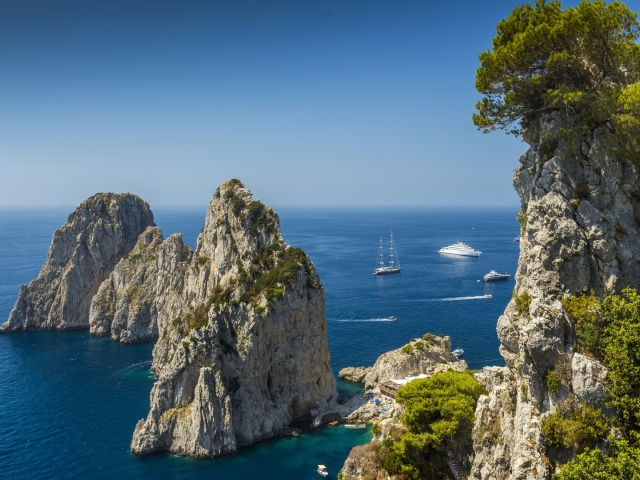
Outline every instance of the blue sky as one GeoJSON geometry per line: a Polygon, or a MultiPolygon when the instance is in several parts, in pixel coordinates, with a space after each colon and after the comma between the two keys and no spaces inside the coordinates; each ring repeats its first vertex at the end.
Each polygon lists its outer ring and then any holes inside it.
{"type": "Polygon", "coordinates": [[[526,145],[512,135],[479,133],[470,121],[478,95],[473,86],[478,53],[489,48],[497,22],[518,3],[507,1],[478,2],[392,1],[367,0],[266,2],[235,1],[217,2],[140,0],[0,1],[0,205],[75,205],[97,191],[134,192],[154,206],[206,205],[220,181],[239,177],[261,200],[274,205],[518,205],[510,180],[526,145]]]}

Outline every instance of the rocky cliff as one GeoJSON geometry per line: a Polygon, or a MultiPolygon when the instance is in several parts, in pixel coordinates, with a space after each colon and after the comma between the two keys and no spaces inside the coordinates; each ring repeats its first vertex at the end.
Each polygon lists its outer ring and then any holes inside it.
{"type": "Polygon", "coordinates": [[[407,344],[411,347],[407,346],[381,354],[372,367],[346,367],[339,372],[339,377],[351,381],[365,384],[365,389],[372,389],[385,382],[394,379],[402,379],[406,377],[426,373],[428,369],[432,369],[439,364],[446,364],[450,367],[460,371],[467,370],[467,365],[463,360],[459,361],[451,351],[451,343],[449,335],[441,337],[426,334],[427,339],[414,339],[407,344]]]}
{"type": "Polygon", "coordinates": [[[158,227],[148,227],[139,237],[136,246],[121,259],[107,280],[103,282],[91,303],[89,321],[91,333],[97,335],[110,335],[115,340],[127,343],[155,340],[158,338],[158,323],[167,325],[172,318],[175,311],[180,309],[182,305],[180,294],[183,287],[184,277],[193,255],[192,249],[185,245],[180,234],[174,234],[164,242],[162,232],[158,227]]]}
{"type": "Polygon", "coordinates": [[[220,185],[211,202],[197,247],[187,267],[170,316],[158,317],[157,326],[160,337],[154,349],[153,369],[158,379],[151,392],[151,407],[148,416],[136,426],[131,445],[133,453],[145,454],[164,450],[199,458],[235,452],[237,447],[279,434],[295,419],[314,416],[337,397],[327,343],[323,288],[311,262],[301,250],[287,246],[281,237],[277,213],[253,198],[240,182],[232,180],[220,185]]]}
{"type": "Polygon", "coordinates": [[[103,193],[92,196],[83,202],[69,215],[66,223],[54,233],[47,258],[37,278],[28,285],[21,286],[18,298],[7,322],[0,326],[0,332],[35,330],[64,330],[89,328],[89,306],[100,285],[109,275],[121,258],[131,250],[146,227],[155,225],[153,215],[148,204],[135,195],[103,193]]]}
{"type": "Polygon", "coordinates": [[[547,446],[540,429],[543,421],[570,393],[579,402],[595,403],[602,395],[602,379],[607,370],[595,360],[574,353],[571,348],[576,333],[571,319],[563,310],[560,299],[592,290],[598,295],[618,293],[625,286],[640,287],[640,245],[637,240],[640,233],[640,186],[637,167],[631,163],[618,161],[607,152],[601,131],[596,131],[591,143],[583,143],[579,152],[569,153],[567,146],[557,135],[562,118],[555,114],[542,117],[523,137],[531,147],[522,157],[513,182],[523,204],[519,217],[522,228],[521,248],[513,300],[498,321],[497,330],[507,368],[488,396],[482,397],[478,403],[474,432],[475,456],[471,479],[549,479],[555,461],[554,454],[547,446]],[[560,396],[554,395],[545,385],[545,375],[549,369],[562,367],[566,373],[560,396]]]}

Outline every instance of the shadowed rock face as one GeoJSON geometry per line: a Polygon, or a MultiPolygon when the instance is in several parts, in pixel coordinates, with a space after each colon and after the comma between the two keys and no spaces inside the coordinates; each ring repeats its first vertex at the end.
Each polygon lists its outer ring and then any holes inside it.
{"type": "Polygon", "coordinates": [[[28,285],[21,286],[18,298],[7,322],[0,326],[0,332],[36,330],[65,330],[89,328],[89,310],[92,299],[101,284],[109,275],[121,258],[131,250],[146,227],[155,225],[153,215],[148,204],[133,194],[101,194],[92,196],[82,203],[69,215],[66,223],[54,233],[46,261],[37,278],[28,285]]]}
{"type": "MultiPolygon", "coordinates": [[[[520,244],[520,254],[514,295],[529,294],[531,301],[527,314],[518,311],[515,300],[511,301],[498,321],[497,330],[501,345],[500,350],[509,371],[487,397],[481,397],[476,413],[475,438],[475,459],[470,479],[550,479],[554,458],[540,430],[543,421],[571,391],[580,402],[595,403],[602,398],[602,381],[607,370],[596,361],[573,353],[571,349],[575,331],[571,319],[565,315],[560,299],[592,290],[599,296],[617,293],[627,286],[640,287],[640,224],[640,181],[636,165],[616,160],[608,154],[597,130],[590,144],[584,143],[578,155],[564,153],[562,141],[553,158],[545,162],[541,158],[540,138],[553,137],[562,118],[555,114],[543,118],[523,136],[532,147],[519,159],[521,164],[514,177],[514,186],[520,196],[526,219],[520,244]],[[545,384],[546,371],[560,363],[568,365],[569,376],[558,397],[551,394],[545,384]],[[480,432],[499,427],[501,439],[499,443],[483,441],[480,432]]],[[[557,459],[566,462],[569,458],[557,459]]]]}
{"type": "Polygon", "coordinates": [[[302,251],[287,246],[281,238],[277,213],[254,199],[238,180],[230,180],[220,186],[211,202],[197,247],[185,272],[178,300],[172,303],[172,314],[158,319],[157,326],[160,337],[154,349],[152,367],[158,378],[151,392],[151,407],[147,418],[138,422],[130,445],[135,454],[146,454],[163,450],[199,458],[235,452],[237,447],[280,434],[293,420],[316,415],[337,397],[327,344],[323,289],[312,263],[302,251]]]}
{"type": "Polygon", "coordinates": [[[185,245],[180,234],[175,234],[163,241],[162,231],[157,227],[148,227],[140,236],[135,247],[121,259],[107,280],[103,282],[92,301],[90,311],[90,332],[95,335],[109,335],[115,340],[125,343],[131,343],[156,340],[158,336],[158,322],[168,324],[175,310],[180,309],[181,301],[180,297],[184,276],[193,254],[192,249],[185,245]]]}

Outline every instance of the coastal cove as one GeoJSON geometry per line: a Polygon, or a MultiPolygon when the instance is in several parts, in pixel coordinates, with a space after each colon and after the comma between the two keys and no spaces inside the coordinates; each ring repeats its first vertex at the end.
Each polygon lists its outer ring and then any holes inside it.
{"type": "MultiPolygon", "coordinates": [[[[502,364],[495,332],[496,321],[511,297],[514,280],[494,285],[477,281],[491,269],[514,274],[520,246],[512,241],[519,229],[515,216],[517,209],[333,209],[276,207],[286,242],[303,248],[313,261],[325,287],[331,364],[335,373],[345,366],[371,365],[379,355],[429,331],[452,336],[453,347],[463,347],[470,368],[502,364]],[[403,269],[399,276],[373,277],[378,237],[387,237],[392,227],[403,269]],[[440,248],[461,239],[483,252],[480,258],[449,258],[437,253],[440,248]],[[393,314],[398,322],[383,321],[393,314]],[[479,298],[490,293],[491,299],[479,298]]],[[[5,380],[0,388],[0,476],[39,478],[155,478],[168,475],[182,479],[230,474],[248,478],[317,478],[315,464],[326,464],[333,479],[352,446],[369,441],[369,431],[347,431],[343,428],[323,427],[296,438],[274,439],[241,449],[238,454],[200,462],[167,454],[138,458],[129,453],[129,443],[135,422],[146,415],[153,378],[149,371],[153,343],[124,345],[83,332],[35,332],[0,336],[0,372],[5,380]]],[[[63,224],[68,210],[0,210],[0,317],[6,320],[20,285],[34,279],[43,261],[54,229],[63,224]]],[[[193,247],[202,226],[204,208],[189,210],[155,209],[156,221],[166,236],[181,231],[187,244],[193,247]]],[[[338,382],[342,396],[358,392],[356,385],[338,382]]]]}

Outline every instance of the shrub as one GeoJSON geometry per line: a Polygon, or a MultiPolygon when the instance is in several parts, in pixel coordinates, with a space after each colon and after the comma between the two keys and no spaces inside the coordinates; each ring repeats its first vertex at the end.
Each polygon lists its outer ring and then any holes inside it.
{"type": "Polygon", "coordinates": [[[188,351],[190,346],[190,342],[188,341],[182,341],[182,345],[184,349],[188,351]]]}
{"type": "Polygon", "coordinates": [[[201,266],[206,264],[210,260],[208,257],[204,256],[200,257],[199,257],[197,261],[198,265],[200,265],[201,266]]]}
{"type": "Polygon", "coordinates": [[[407,354],[413,354],[413,346],[412,348],[411,344],[406,344],[402,349],[403,352],[407,354]]]}
{"type": "Polygon", "coordinates": [[[529,312],[531,304],[532,299],[528,292],[526,291],[519,295],[515,295],[515,291],[513,297],[516,304],[516,310],[520,316],[524,317],[529,318],[529,312]]]}
{"type": "Polygon", "coordinates": [[[380,424],[381,423],[378,422],[374,423],[372,429],[372,433],[377,436],[378,436],[382,433],[382,429],[380,424]]]}
{"type": "Polygon", "coordinates": [[[573,296],[568,299],[563,299],[562,304],[565,310],[574,321],[575,325],[576,337],[573,347],[577,352],[596,357],[597,358],[602,358],[602,351],[603,321],[599,313],[600,299],[592,293],[577,296],[573,296]]]}
{"type": "Polygon", "coordinates": [[[424,334],[422,338],[428,344],[432,344],[434,340],[436,337],[436,335],[427,332],[427,333],[424,334]]]}
{"type": "Polygon", "coordinates": [[[600,440],[604,439],[606,434],[609,429],[609,423],[607,419],[600,409],[583,404],[579,406],[572,412],[565,414],[558,412],[553,414],[546,418],[542,425],[541,431],[547,439],[548,443],[558,448],[574,448],[578,452],[596,444],[600,440]]]}
{"type": "Polygon", "coordinates": [[[128,256],[128,260],[130,263],[134,263],[143,256],[142,255],[141,253],[135,253],[137,254],[130,255],[128,256]]]}
{"type": "Polygon", "coordinates": [[[414,348],[417,350],[422,351],[424,350],[424,346],[423,342],[419,341],[414,344],[414,348]]]}
{"type": "Polygon", "coordinates": [[[545,137],[540,143],[539,150],[540,160],[543,165],[549,160],[555,156],[555,151],[558,147],[559,141],[557,138],[545,137]]]}
{"type": "Polygon", "coordinates": [[[521,228],[521,236],[525,236],[524,235],[526,231],[527,223],[528,217],[527,219],[527,214],[525,209],[521,209],[518,213],[516,217],[516,219],[519,223],[521,228]]]}
{"type": "Polygon", "coordinates": [[[627,440],[617,439],[613,436],[609,436],[605,449],[587,449],[562,467],[561,471],[553,476],[554,480],[613,479],[635,479],[637,474],[640,470],[640,448],[632,446],[627,440]]]}
{"type": "Polygon", "coordinates": [[[553,367],[547,370],[545,377],[546,384],[549,390],[553,395],[558,396],[560,392],[561,386],[561,382],[559,377],[555,373],[553,367]]]}

